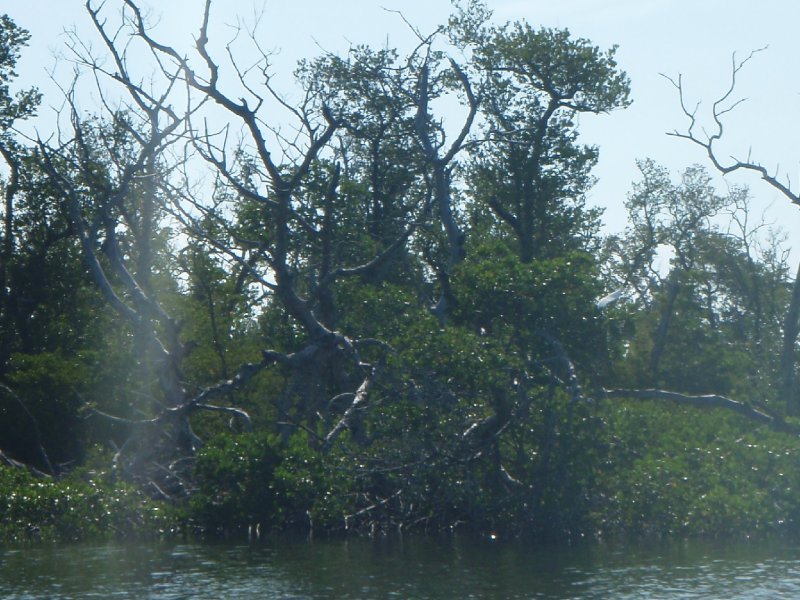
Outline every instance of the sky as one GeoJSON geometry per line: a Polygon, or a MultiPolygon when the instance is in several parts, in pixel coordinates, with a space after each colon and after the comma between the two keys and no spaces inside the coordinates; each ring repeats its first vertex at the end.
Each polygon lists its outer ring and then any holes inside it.
{"type": "MultiPolygon", "coordinates": [[[[534,26],[565,28],[603,48],[618,44],[617,61],[632,79],[632,107],[606,115],[583,115],[580,120],[581,141],[600,146],[600,161],[595,172],[598,182],[589,195],[590,202],[605,208],[605,231],[620,232],[625,226],[624,200],[638,174],[636,159],[652,158],[676,174],[695,162],[711,167],[702,149],[666,133],[687,127],[675,88],[661,75],[682,76],[688,105],[702,101],[697,115],[707,115],[713,100],[724,94],[730,83],[732,55],[742,58],[757,48],[767,48],[755,55],[738,77],[736,95],[748,99],[729,115],[719,155],[756,160],[793,182],[795,191],[800,189],[800,121],[794,117],[800,113],[800,55],[796,48],[800,3],[792,0],[581,0],[487,0],[497,22],[525,20],[534,26]]],[[[259,43],[275,52],[275,70],[289,74],[297,60],[328,52],[344,53],[351,44],[388,45],[408,50],[413,47],[414,38],[396,10],[423,32],[430,32],[451,14],[451,0],[218,0],[212,5],[210,38],[228,40],[237,22],[253,23],[260,14],[259,43]]],[[[70,81],[71,65],[54,57],[63,53],[64,29],[74,29],[88,44],[100,45],[81,0],[3,0],[0,7],[33,36],[18,66],[18,88],[37,84],[46,96],[41,118],[28,126],[47,130],[49,105],[58,105],[59,92],[49,75],[63,85],[70,81]]],[[[203,0],[142,0],[160,39],[188,48],[201,22],[203,0]]],[[[753,211],[788,231],[794,257],[800,257],[800,209],[754,176],[717,178],[721,191],[729,184],[749,184],[754,198],[753,211]]],[[[114,11],[120,0],[106,0],[106,11],[114,11]]]]}

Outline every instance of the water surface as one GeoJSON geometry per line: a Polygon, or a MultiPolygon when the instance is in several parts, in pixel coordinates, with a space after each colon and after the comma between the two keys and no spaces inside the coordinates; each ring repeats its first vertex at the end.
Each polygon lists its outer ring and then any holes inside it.
{"type": "Polygon", "coordinates": [[[717,544],[693,542],[640,546],[585,545],[577,548],[548,548],[455,536],[442,538],[398,537],[370,540],[308,540],[271,539],[250,543],[149,543],[90,545],[33,544],[0,549],[0,599],[82,599],[86,598],[221,599],[265,598],[270,599],[343,599],[400,598],[404,599],[519,598],[576,599],[800,598],[800,545],[783,542],[746,542],[717,544]]]}

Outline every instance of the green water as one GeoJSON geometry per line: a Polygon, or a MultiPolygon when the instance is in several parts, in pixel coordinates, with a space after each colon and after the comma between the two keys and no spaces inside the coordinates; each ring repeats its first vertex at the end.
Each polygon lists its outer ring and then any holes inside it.
{"type": "Polygon", "coordinates": [[[690,598],[800,598],[800,546],[783,542],[719,544],[688,543],[634,548],[602,545],[552,549],[495,541],[460,538],[399,537],[375,540],[263,540],[257,543],[60,545],[36,544],[0,549],[0,599],[83,599],[87,598],[220,599],[263,598],[297,599],[396,598],[407,599],[516,598],[679,599],[690,598]]]}

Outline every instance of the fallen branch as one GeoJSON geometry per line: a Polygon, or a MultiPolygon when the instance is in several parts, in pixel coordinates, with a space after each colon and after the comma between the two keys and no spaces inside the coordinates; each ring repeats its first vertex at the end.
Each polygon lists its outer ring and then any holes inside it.
{"type": "Polygon", "coordinates": [[[350,515],[345,515],[344,519],[345,523],[345,530],[349,530],[349,522],[353,519],[367,513],[388,503],[388,502],[402,494],[402,490],[398,490],[388,497],[383,499],[350,515]]]}
{"type": "Polygon", "coordinates": [[[697,395],[689,395],[671,391],[656,389],[637,390],[633,389],[607,389],[602,391],[606,398],[630,399],[635,400],[665,400],[679,404],[692,406],[700,408],[720,408],[734,412],[754,421],[767,425],[776,430],[800,435],[800,427],[786,422],[782,417],[770,414],[762,410],[757,409],[747,404],[717,394],[697,395]]]}

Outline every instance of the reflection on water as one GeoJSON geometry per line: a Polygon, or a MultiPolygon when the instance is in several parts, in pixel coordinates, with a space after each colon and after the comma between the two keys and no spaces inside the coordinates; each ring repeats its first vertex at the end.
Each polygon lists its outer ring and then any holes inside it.
{"type": "Polygon", "coordinates": [[[684,543],[654,548],[619,548],[602,545],[554,549],[463,538],[394,537],[389,539],[314,541],[272,539],[252,544],[224,544],[36,545],[0,549],[0,599],[132,598],[177,599],[263,598],[286,599],[367,599],[374,598],[425,599],[477,598],[617,599],[752,598],[800,598],[800,547],[781,542],[716,545],[696,543],[684,543]]]}

